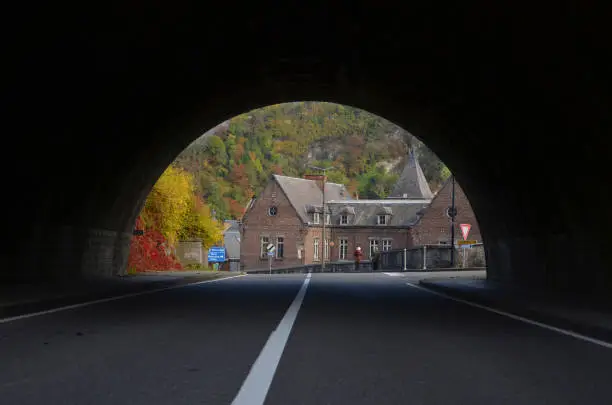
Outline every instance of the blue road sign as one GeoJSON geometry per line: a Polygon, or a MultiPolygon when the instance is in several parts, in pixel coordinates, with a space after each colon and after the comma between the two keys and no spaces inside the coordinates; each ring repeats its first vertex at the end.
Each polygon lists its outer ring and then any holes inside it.
{"type": "Polygon", "coordinates": [[[226,258],[225,249],[224,247],[211,247],[208,251],[208,262],[225,262],[226,258]]]}
{"type": "Polygon", "coordinates": [[[275,252],[273,251],[268,251],[267,254],[269,256],[274,256],[275,252]]]}

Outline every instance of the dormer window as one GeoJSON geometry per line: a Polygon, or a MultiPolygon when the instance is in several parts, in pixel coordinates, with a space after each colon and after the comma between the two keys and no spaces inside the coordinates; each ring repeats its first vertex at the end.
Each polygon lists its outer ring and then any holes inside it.
{"type": "Polygon", "coordinates": [[[389,225],[390,219],[392,214],[392,210],[391,207],[386,206],[388,207],[380,207],[377,213],[377,225],[389,225]]]}
{"type": "Polygon", "coordinates": [[[319,224],[320,222],[320,214],[318,212],[314,212],[313,215],[313,223],[315,224],[319,224]]]}
{"type": "Polygon", "coordinates": [[[355,208],[347,205],[341,208],[338,213],[339,215],[339,224],[342,225],[348,225],[349,223],[349,216],[355,216],[355,208]]]}

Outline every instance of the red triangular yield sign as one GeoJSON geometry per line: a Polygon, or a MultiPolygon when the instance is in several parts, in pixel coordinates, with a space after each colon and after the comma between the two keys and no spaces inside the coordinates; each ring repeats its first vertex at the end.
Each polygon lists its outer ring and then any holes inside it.
{"type": "Polygon", "coordinates": [[[464,240],[466,240],[468,236],[471,226],[470,224],[460,224],[460,225],[464,240]]]}

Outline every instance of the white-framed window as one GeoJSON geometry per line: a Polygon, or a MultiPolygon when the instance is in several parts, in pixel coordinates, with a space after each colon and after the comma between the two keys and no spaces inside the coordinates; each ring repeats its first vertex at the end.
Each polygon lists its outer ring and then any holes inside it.
{"type": "Polygon", "coordinates": [[[326,239],[324,241],[324,259],[327,260],[329,259],[330,255],[330,250],[329,241],[330,240],[326,239]]]}
{"type": "Polygon", "coordinates": [[[276,257],[279,258],[283,258],[284,256],[284,237],[277,237],[276,240],[276,257]]]}
{"type": "Polygon", "coordinates": [[[387,220],[387,215],[378,215],[377,218],[377,224],[380,225],[386,225],[388,221],[387,220]]]}
{"type": "Polygon", "coordinates": [[[327,225],[331,224],[331,216],[330,214],[326,214],[325,221],[325,222],[327,225]]]}
{"type": "Polygon", "coordinates": [[[378,249],[379,245],[379,241],[376,239],[370,239],[369,242],[369,257],[371,258],[378,249]]]}
{"type": "Polygon", "coordinates": [[[267,254],[267,247],[269,243],[269,239],[270,240],[268,236],[261,236],[260,239],[260,257],[265,257],[267,254]]]}
{"type": "Polygon", "coordinates": [[[313,223],[315,224],[319,224],[320,222],[320,216],[318,212],[314,212],[316,213],[313,213],[313,223]]]}
{"type": "Polygon", "coordinates": [[[383,240],[382,241],[382,251],[388,251],[392,249],[392,240],[390,239],[385,239],[383,240]]]}
{"type": "Polygon", "coordinates": [[[347,225],[348,223],[348,215],[341,215],[340,220],[340,224],[343,225],[347,225]]]}
{"type": "Polygon", "coordinates": [[[313,243],[314,247],[313,254],[313,260],[318,261],[319,259],[319,247],[320,241],[319,243],[319,238],[314,238],[313,243]]]}
{"type": "Polygon", "coordinates": [[[339,260],[346,260],[348,255],[348,239],[344,238],[340,238],[342,239],[339,239],[339,260]]]}

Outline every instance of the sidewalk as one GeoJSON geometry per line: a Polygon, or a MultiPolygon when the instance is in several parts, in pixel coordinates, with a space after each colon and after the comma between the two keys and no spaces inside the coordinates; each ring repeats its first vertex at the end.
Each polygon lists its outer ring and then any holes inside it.
{"type": "Polygon", "coordinates": [[[142,292],[151,290],[240,275],[241,273],[235,272],[183,271],[181,272],[149,272],[116,278],[91,281],[76,281],[71,283],[53,284],[20,284],[0,285],[0,319],[45,310],[52,308],[76,304],[126,294],[142,292]]]}
{"type": "Polygon", "coordinates": [[[599,304],[577,299],[576,297],[564,298],[550,294],[533,291],[510,289],[482,278],[465,278],[458,277],[450,279],[426,279],[419,281],[422,286],[450,296],[493,308],[537,321],[609,342],[612,342],[612,308],[608,305],[599,304]]]}

